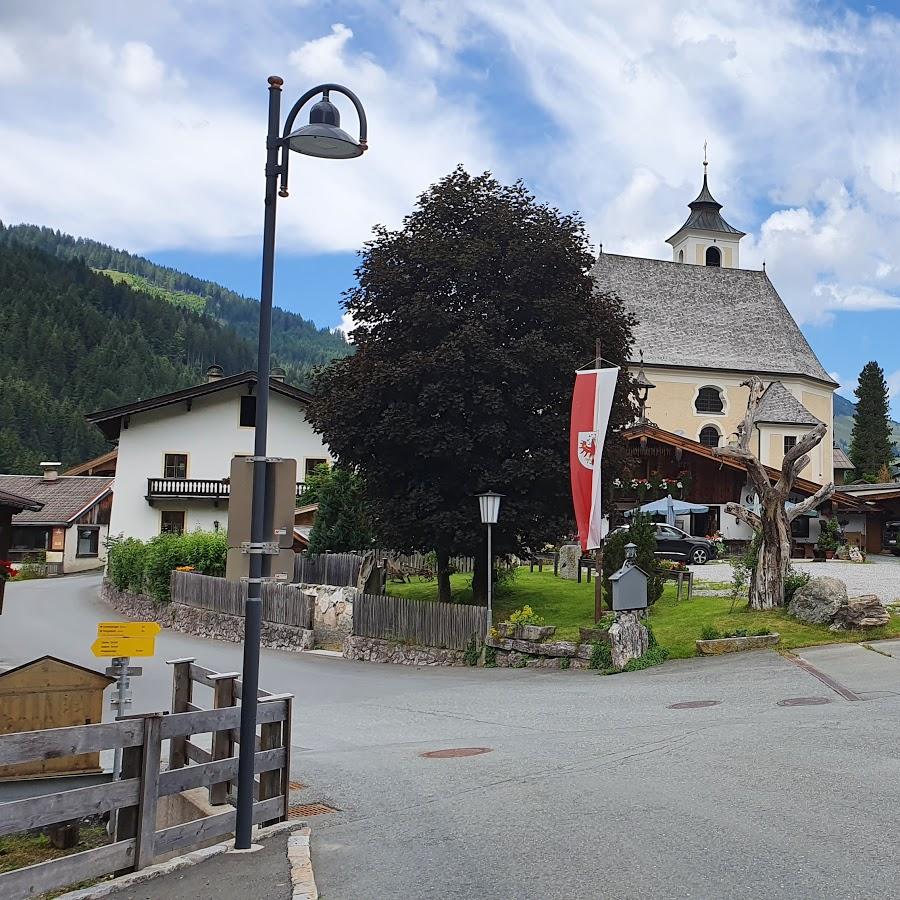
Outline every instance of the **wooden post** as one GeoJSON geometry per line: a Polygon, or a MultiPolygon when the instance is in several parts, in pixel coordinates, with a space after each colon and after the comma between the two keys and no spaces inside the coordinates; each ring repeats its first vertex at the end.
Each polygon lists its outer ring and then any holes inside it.
{"type": "MultiPolygon", "coordinates": [[[[195,662],[195,658],[182,658],[167,661],[168,664],[173,666],[173,681],[172,704],[171,712],[175,714],[189,711],[189,706],[192,700],[192,681],[190,675],[190,665],[195,662]]],[[[170,738],[169,769],[180,768],[186,766],[186,747],[187,737],[170,738]]]]}
{"type": "Polygon", "coordinates": [[[139,804],[117,810],[115,841],[135,839],[136,843],[133,866],[118,873],[142,869],[153,862],[160,766],[161,744],[160,731],[161,713],[151,713],[128,718],[138,718],[143,720],[143,739],[141,745],[124,748],[122,763],[122,780],[137,778],[140,782],[139,804]]]}
{"type": "MultiPolygon", "coordinates": [[[[290,719],[292,712],[292,704],[290,699],[287,704],[286,720],[266,723],[260,726],[260,751],[286,747],[286,759],[284,768],[261,773],[259,777],[259,791],[258,800],[262,801],[281,795],[285,797],[285,807],[284,818],[286,818],[289,795],[290,735],[290,719]]],[[[284,696],[274,695],[273,698],[260,698],[260,704],[268,699],[284,700],[284,696]]],[[[263,826],[273,824],[280,819],[277,819],[262,823],[263,826]]]]}
{"type": "MultiPolygon", "coordinates": [[[[235,681],[241,673],[233,672],[231,673],[222,673],[210,676],[210,680],[214,682],[214,709],[236,706],[236,698],[235,681]]],[[[228,759],[234,755],[234,743],[231,729],[213,732],[212,747],[212,760],[228,759]]],[[[210,803],[214,805],[226,804],[229,782],[220,782],[210,785],[209,790],[210,803]]]]}
{"type": "MultiPolygon", "coordinates": [[[[596,576],[595,581],[595,607],[594,614],[595,622],[599,621],[603,615],[603,551],[602,546],[595,549],[594,559],[596,576]]],[[[596,340],[595,355],[595,368],[600,369],[602,365],[601,344],[599,336],[596,340]]],[[[600,466],[602,461],[601,457],[595,460],[595,465],[600,466]]]]}

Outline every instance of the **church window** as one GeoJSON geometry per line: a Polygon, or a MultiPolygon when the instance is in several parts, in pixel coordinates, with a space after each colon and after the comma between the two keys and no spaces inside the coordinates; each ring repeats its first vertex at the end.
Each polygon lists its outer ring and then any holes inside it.
{"type": "Polygon", "coordinates": [[[683,264],[684,260],[684,251],[683,249],[679,251],[678,262],[683,264]]]}
{"type": "Polygon", "coordinates": [[[699,389],[697,397],[695,401],[695,408],[698,413],[709,413],[720,414],[724,412],[724,403],[719,389],[715,387],[707,386],[699,389]]]}
{"type": "Polygon", "coordinates": [[[700,433],[699,438],[701,445],[712,448],[713,447],[719,447],[720,435],[718,429],[711,425],[708,425],[703,428],[700,433]]]}
{"type": "Polygon", "coordinates": [[[705,262],[706,266],[710,266],[717,267],[721,266],[721,254],[719,248],[711,246],[707,248],[705,256],[705,262]]]}

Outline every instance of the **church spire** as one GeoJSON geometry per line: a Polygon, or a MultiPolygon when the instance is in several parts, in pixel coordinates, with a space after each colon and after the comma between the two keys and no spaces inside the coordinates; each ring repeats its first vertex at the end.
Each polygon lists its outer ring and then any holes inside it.
{"type": "Polygon", "coordinates": [[[712,196],[708,182],[708,168],[707,143],[704,141],[703,174],[702,188],[694,201],[689,203],[690,214],[678,231],[666,240],[673,246],[673,257],[675,262],[686,262],[703,265],[738,268],[738,244],[744,233],[730,225],[721,215],[722,205],[712,196]]]}

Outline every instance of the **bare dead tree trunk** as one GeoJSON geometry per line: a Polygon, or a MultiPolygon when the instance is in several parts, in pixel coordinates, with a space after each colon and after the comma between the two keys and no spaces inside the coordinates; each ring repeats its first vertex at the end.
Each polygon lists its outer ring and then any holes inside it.
{"type": "Polygon", "coordinates": [[[820,443],[827,430],[821,422],[784,455],[780,476],[774,486],[765,467],[749,448],[757,409],[764,390],[761,380],[754,376],[744,383],[750,390],[746,415],[738,430],[738,445],[715,448],[714,453],[720,457],[738,460],[743,463],[760,500],[760,514],[735,503],[729,503],[725,510],[761,534],[757,563],[750,586],[750,607],[754,609],[770,609],[784,604],[784,580],[790,564],[791,532],[790,524],[794,519],[819,506],[833,495],[835,488],[833,483],[826,484],[810,497],[788,510],[785,505],[796,479],[809,462],[808,451],[820,443]]]}

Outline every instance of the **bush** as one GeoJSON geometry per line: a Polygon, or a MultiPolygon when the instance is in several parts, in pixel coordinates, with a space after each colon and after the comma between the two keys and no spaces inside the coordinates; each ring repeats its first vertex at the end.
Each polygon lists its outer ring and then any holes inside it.
{"type": "Polygon", "coordinates": [[[515,610],[508,618],[508,622],[513,625],[530,625],[539,626],[544,624],[544,619],[535,613],[531,606],[527,605],[519,609],[515,610]]]}
{"type": "Polygon", "coordinates": [[[463,658],[466,665],[471,666],[476,666],[478,662],[479,652],[475,636],[473,635],[467,645],[463,658]]]}
{"type": "Polygon", "coordinates": [[[147,546],[143,541],[135,538],[124,538],[120,536],[108,538],[106,545],[108,553],[107,558],[107,576],[117,589],[140,593],[143,589],[145,559],[147,546]]]}
{"type": "Polygon", "coordinates": [[[668,651],[657,645],[649,648],[645,654],[639,658],[630,660],[625,666],[623,671],[631,672],[644,669],[661,664],[668,658],[668,651]]]}
{"type": "Polygon", "coordinates": [[[611,668],[612,664],[611,651],[609,644],[604,641],[594,641],[592,647],[592,651],[589,663],[589,668],[597,670],[602,670],[611,668]]]}
{"type": "Polygon", "coordinates": [[[707,624],[700,630],[700,640],[714,640],[718,639],[722,636],[718,629],[711,625],[707,624]]]}
{"type": "Polygon", "coordinates": [[[820,535],[817,541],[817,546],[820,551],[832,551],[836,550],[840,542],[840,527],[836,518],[826,518],[822,517],[820,521],[820,535]]]}
{"type": "Polygon", "coordinates": [[[603,560],[604,592],[609,601],[612,595],[609,577],[623,565],[625,560],[625,546],[629,543],[633,543],[637,546],[636,563],[648,576],[648,607],[656,602],[662,595],[664,586],[664,578],[654,575],[657,568],[655,526],[644,517],[637,516],[628,529],[614,532],[605,540],[603,560]]]}
{"type": "Polygon", "coordinates": [[[791,601],[797,590],[804,586],[810,581],[811,577],[809,573],[802,572],[790,567],[784,581],[784,601],[786,606],[791,601]]]}

